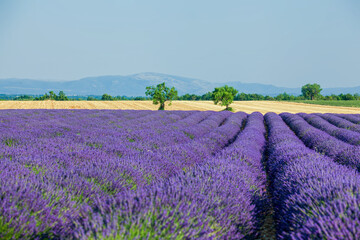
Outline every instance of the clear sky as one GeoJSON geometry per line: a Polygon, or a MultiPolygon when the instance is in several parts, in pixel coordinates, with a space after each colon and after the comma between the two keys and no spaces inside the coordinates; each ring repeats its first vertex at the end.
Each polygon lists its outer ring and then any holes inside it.
{"type": "Polygon", "coordinates": [[[307,83],[318,82],[323,87],[347,87],[360,85],[360,0],[354,0],[225,0],[54,0],[0,0],[0,78],[16,77],[21,78],[72,80],[88,76],[111,75],[125,75],[143,72],[157,72],[201,79],[211,81],[235,81],[273,84],[278,86],[297,87],[307,83]]]}

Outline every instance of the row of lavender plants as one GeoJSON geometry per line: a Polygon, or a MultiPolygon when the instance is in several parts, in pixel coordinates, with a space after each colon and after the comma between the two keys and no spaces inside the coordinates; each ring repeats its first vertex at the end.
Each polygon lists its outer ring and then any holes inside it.
{"type": "Polygon", "coordinates": [[[336,114],[336,116],[340,117],[349,121],[356,124],[360,124],[360,114],[336,114]]]}
{"type": "MultiPolygon", "coordinates": [[[[333,159],[337,162],[356,169],[360,171],[360,147],[348,143],[340,140],[317,128],[311,125],[303,118],[297,114],[283,113],[279,115],[282,117],[282,118],[296,134],[304,143],[308,147],[326,155],[333,159]]],[[[350,142],[356,142],[357,140],[355,137],[350,142]]],[[[353,137],[349,135],[348,138],[353,137]]]]}
{"type": "MultiPolygon", "coordinates": [[[[360,125],[354,123],[346,119],[339,116],[337,116],[333,114],[328,114],[316,114],[338,127],[347,129],[360,133],[360,125]]],[[[354,118],[357,115],[353,115],[354,118]]]]}
{"type": "MultiPolygon", "coordinates": [[[[360,212],[359,208],[360,204],[360,178],[358,172],[354,170],[338,164],[334,162],[328,157],[309,149],[303,143],[289,128],[279,116],[273,113],[269,113],[264,116],[268,127],[268,163],[270,178],[272,181],[271,185],[277,230],[277,237],[280,239],[360,239],[360,212]]],[[[282,116],[288,120],[292,118],[287,114],[282,116]]],[[[292,125],[294,122],[287,121],[292,125]]]]}
{"type": "Polygon", "coordinates": [[[297,115],[299,115],[302,117],[309,123],[313,126],[325,132],[334,137],[338,138],[338,139],[350,144],[355,145],[360,145],[360,133],[355,132],[347,129],[337,127],[319,116],[315,114],[309,114],[301,113],[297,115]]]}
{"type": "MultiPolygon", "coordinates": [[[[177,124],[173,131],[179,131],[181,123],[192,116],[196,119],[192,125],[188,123],[189,127],[188,131],[192,131],[194,137],[189,137],[187,131],[182,132],[191,143],[175,144],[159,148],[154,151],[140,149],[138,159],[133,154],[131,158],[111,154],[100,145],[88,145],[87,134],[93,134],[96,127],[106,123],[110,120],[108,128],[113,125],[114,120],[119,123],[118,118],[108,117],[102,115],[90,117],[90,111],[75,116],[68,112],[49,112],[39,112],[39,118],[41,131],[36,132],[37,123],[32,122],[32,115],[28,111],[15,118],[11,115],[1,117],[8,127],[14,129],[11,144],[6,133],[2,136],[4,147],[2,151],[2,175],[11,177],[2,178],[3,205],[2,220],[6,225],[2,234],[8,236],[16,233],[17,238],[49,237],[70,236],[75,227],[72,220],[81,218],[79,208],[83,209],[87,206],[96,211],[95,202],[102,203],[125,191],[136,192],[140,187],[170,176],[177,171],[183,171],[209,156],[224,147],[238,132],[246,116],[244,113],[232,114],[226,112],[209,114],[204,112],[205,117],[195,117],[200,113],[188,114],[179,113],[178,117],[171,113],[172,117],[177,119],[172,125],[177,124]],[[59,129],[53,130],[53,125],[74,129],[75,133],[67,129],[61,134],[57,134],[59,129]],[[23,141],[24,132],[28,141],[23,141]],[[207,136],[200,137],[208,131],[207,136]],[[26,134],[25,127],[30,134],[26,134]],[[198,124],[198,128],[193,127],[198,124]],[[132,164],[137,162],[142,164],[132,164]],[[77,118],[81,120],[76,122],[77,118]]],[[[158,117],[153,121],[132,117],[116,116],[128,122],[134,121],[152,123],[156,124],[158,117]]],[[[109,138],[105,128],[98,132],[97,143],[101,142],[101,138],[109,138]]],[[[171,134],[162,137],[168,137],[170,144],[173,139],[171,134]]],[[[116,135],[115,129],[110,136],[116,135]]],[[[130,129],[136,131],[136,126],[130,129]]],[[[149,113],[150,120],[153,114],[149,113]]]]}

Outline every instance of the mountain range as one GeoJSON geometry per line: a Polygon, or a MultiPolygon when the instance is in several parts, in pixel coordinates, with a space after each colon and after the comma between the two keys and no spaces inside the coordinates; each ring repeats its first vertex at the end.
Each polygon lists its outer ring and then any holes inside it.
{"type": "MultiPolygon", "coordinates": [[[[187,93],[201,95],[209,91],[213,91],[215,87],[219,87],[226,84],[235,88],[240,92],[249,93],[255,93],[265,95],[274,96],[285,92],[289,94],[297,95],[301,95],[301,88],[293,88],[279,87],[272,85],[253,83],[246,83],[234,81],[232,82],[212,82],[196,79],[157,73],[148,72],[124,76],[105,76],[89,77],[71,81],[50,81],[31,79],[20,79],[14,78],[0,79],[0,94],[30,94],[34,95],[43,94],[50,91],[58,92],[59,91],[64,91],[66,95],[73,96],[101,95],[105,93],[115,96],[144,96],[146,86],[150,86],[165,82],[167,86],[173,86],[178,90],[179,96],[187,93]]],[[[350,88],[324,88],[321,93],[325,95],[345,93],[360,93],[360,86],[350,88]]]]}

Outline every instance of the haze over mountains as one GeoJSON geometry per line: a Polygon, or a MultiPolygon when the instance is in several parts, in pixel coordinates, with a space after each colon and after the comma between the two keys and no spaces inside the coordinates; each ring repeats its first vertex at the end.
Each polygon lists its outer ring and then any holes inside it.
{"type": "MultiPolygon", "coordinates": [[[[48,81],[32,79],[17,79],[13,78],[5,79],[0,79],[0,94],[43,94],[49,91],[55,91],[53,92],[64,91],[68,96],[77,95],[85,96],[90,95],[101,95],[105,93],[115,96],[145,96],[145,87],[165,82],[167,86],[173,86],[178,90],[179,96],[187,93],[201,95],[214,90],[215,87],[219,87],[226,84],[235,88],[241,93],[255,93],[265,95],[274,96],[285,92],[289,94],[297,95],[301,95],[301,86],[298,88],[288,88],[256,83],[228,82],[221,82],[216,83],[197,79],[189,78],[158,73],[152,73],[148,72],[125,76],[108,76],[88,77],[73,81],[48,81]]],[[[345,93],[360,93],[360,86],[349,88],[325,88],[322,85],[323,89],[322,94],[325,95],[345,93]]]]}

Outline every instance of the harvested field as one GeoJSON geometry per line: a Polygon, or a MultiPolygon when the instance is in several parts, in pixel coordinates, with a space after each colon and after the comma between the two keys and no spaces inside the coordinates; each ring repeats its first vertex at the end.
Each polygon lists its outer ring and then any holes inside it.
{"type": "MultiPolygon", "coordinates": [[[[153,105],[151,101],[63,101],[0,101],[0,109],[123,109],[146,110],[157,110],[157,106],[153,105]]],[[[238,102],[234,102],[231,106],[236,111],[242,111],[248,113],[258,111],[264,114],[268,112],[272,112],[279,113],[283,112],[296,113],[302,112],[307,113],[360,113],[360,108],[347,107],[329,106],[311,104],[287,102],[263,101],[240,101],[238,102]]],[[[198,110],[203,111],[208,110],[219,111],[225,108],[215,105],[210,101],[174,101],[172,106],[166,106],[166,110],[198,110]]]]}

